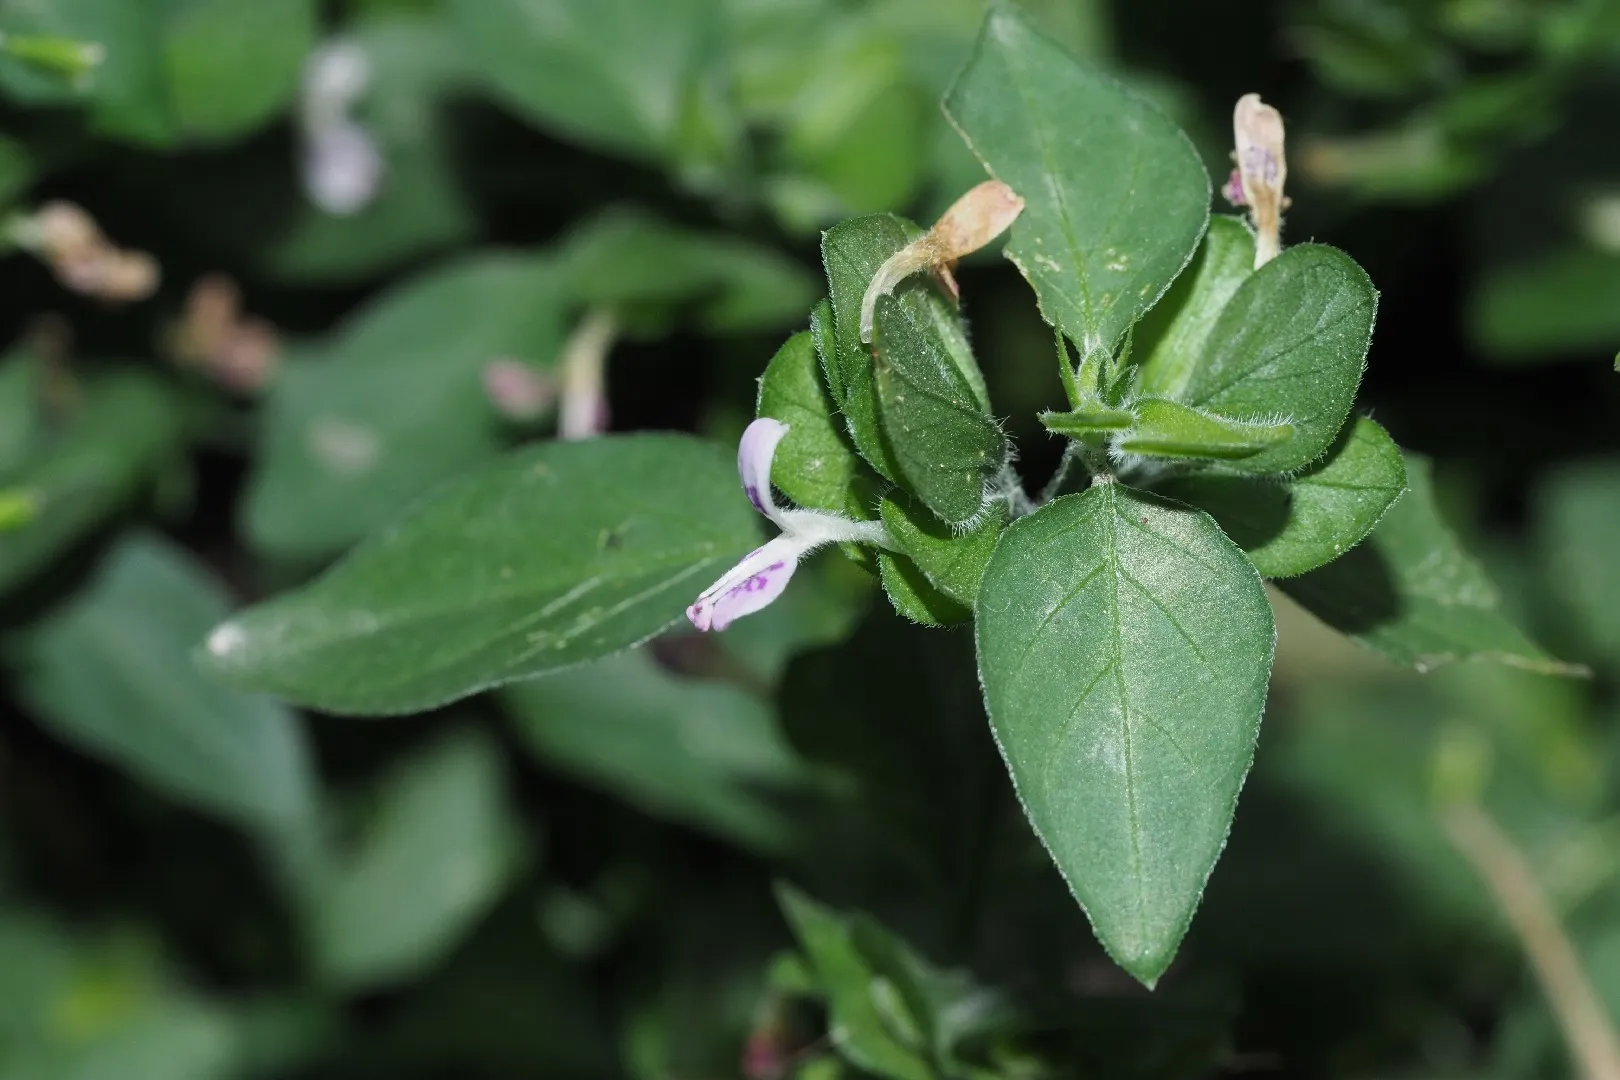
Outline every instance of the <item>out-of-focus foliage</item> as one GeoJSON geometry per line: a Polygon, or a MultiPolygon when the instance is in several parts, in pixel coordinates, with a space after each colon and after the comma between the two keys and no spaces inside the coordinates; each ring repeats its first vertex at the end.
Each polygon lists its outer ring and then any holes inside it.
{"type": "MultiPolygon", "coordinates": [[[[1056,88],[1011,117],[985,51],[946,103],[986,14],[977,0],[0,0],[0,176],[6,335],[0,389],[0,1080],[317,1080],[362,1077],[890,1078],[1258,1075],[1534,1078],[1573,1075],[1569,1046],[1493,893],[1447,836],[1448,806],[1482,810],[1523,855],[1614,1025],[1620,1023],[1620,197],[1620,7],[1611,0],[1305,0],[1247,7],[1162,0],[1019,0],[1033,27],[1120,80],[1056,88]],[[841,385],[869,265],[835,261],[841,239],[900,244],[906,216],[925,223],[984,175],[1063,173],[1068,185],[1032,195],[1009,249],[1032,265],[1035,229],[1121,229],[1164,253],[1102,306],[1086,290],[1126,271],[1104,245],[1040,283],[1047,316],[1106,347],[1176,279],[1131,343],[1166,440],[1209,437],[1227,389],[1191,386],[1174,359],[1219,344],[1242,367],[1245,342],[1305,310],[1292,292],[1199,326],[1171,321],[1197,288],[1261,294],[1242,224],[1217,214],[1200,250],[1204,170],[1225,178],[1232,101],[1261,91],[1289,121],[1292,262],[1344,248],[1378,287],[1378,326],[1354,411],[1364,329],[1299,362],[1328,413],[1307,454],[1165,484],[1224,527],[1179,551],[1111,550],[1113,564],[1156,581],[1244,555],[1270,578],[1279,653],[1257,754],[1197,727],[1175,732],[1222,800],[1243,787],[1231,833],[1168,800],[1152,807],[1167,896],[1218,862],[1178,956],[1150,994],[1113,966],[1023,813],[997,751],[1026,752],[984,710],[1077,689],[1066,662],[1109,613],[1008,631],[1047,651],[1046,677],[979,685],[970,630],[916,627],[968,621],[984,581],[1016,577],[1006,518],[972,513],[1010,438],[1031,492],[1058,468],[1063,426],[1093,422],[1052,375],[1052,338],[1010,266],[977,258],[959,268],[968,336],[920,321],[949,307],[914,282],[878,308],[916,331],[866,391],[841,385]],[[796,504],[881,519],[901,550],[805,562],[784,598],[722,637],[665,632],[647,649],[578,662],[665,631],[702,587],[759,539],[726,455],[678,430],[732,442],[755,410],[790,424],[775,475],[796,504]],[[162,279],[140,300],[77,295],[25,227],[53,199],[82,205],[119,248],[152,253],[162,279]],[[1159,105],[1163,130],[1112,131],[1087,122],[1098,90],[1159,105]],[[212,679],[223,667],[264,691],[319,682],[322,713],[212,679]],[[883,423],[927,427],[927,455],[895,456],[883,423]],[[515,681],[446,707],[375,719],[456,697],[494,667],[515,681]],[[1174,144],[1179,168],[1140,177],[1130,155],[1174,144]],[[340,213],[317,195],[321,169],[360,192],[340,213]],[[905,399],[919,388],[970,404],[948,415],[905,399]],[[597,496],[562,506],[538,494],[561,482],[597,496]]],[[[1036,825],[1095,799],[1084,851],[1054,851],[1059,868],[1143,835],[1108,822],[1103,760],[1019,780],[1036,825]]],[[[1232,663],[1270,648],[1259,580],[1186,612],[1191,645],[1232,663]],[[1253,608],[1249,638],[1210,644],[1196,620],[1253,608]]],[[[1211,725],[1256,689],[1223,682],[1196,693],[1211,725]]],[[[1193,518],[1158,501],[1110,525],[1126,539],[1132,524],[1193,518]]],[[[1185,695],[1168,660],[1128,689],[1185,695]]],[[[1057,540],[1019,560],[1017,573],[1064,562],[1057,540]]],[[[1126,961],[1134,928],[1097,925],[1126,961]]],[[[1186,924],[1172,897],[1139,920],[1186,924]]]]}

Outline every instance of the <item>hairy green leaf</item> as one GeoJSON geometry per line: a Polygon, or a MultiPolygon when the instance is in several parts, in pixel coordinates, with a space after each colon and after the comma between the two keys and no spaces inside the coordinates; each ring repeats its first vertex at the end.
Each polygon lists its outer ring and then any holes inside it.
{"type": "Polygon", "coordinates": [[[1169,965],[1227,836],[1240,787],[1251,763],[1270,670],[1274,634],[1270,607],[1255,569],[1207,515],[1108,482],[1057,500],[1015,523],[1003,534],[981,583],[975,626],[980,672],[991,722],[1026,813],[1111,956],[1149,986],[1169,965]]]}
{"type": "Polygon", "coordinates": [[[669,627],[701,590],[758,542],[758,518],[740,490],[731,459],[718,448],[681,435],[646,434],[540,445],[510,454],[447,485],[398,522],[361,545],[314,583],[250,609],[213,631],[204,658],[222,678],[336,713],[394,713],[422,710],[512,680],[553,671],[625,649],[669,627]]]}
{"type": "Polygon", "coordinates": [[[1270,578],[1292,577],[1328,564],[1363,540],[1406,489],[1406,472],[1399,448],[1379,425],[1367,418],[1355,418],[1321,462],[1292,477],[1251,477],[1213,471],[1169,480],[1157,488],[1161,493],[1207,510],[1250,558],[1263,576],[1270,578]]]}
{"type": "Polygon", "coordinates": [[[1044,316],[1089,353],[1109,347],[1160,298],[1193,255],[1208,218],[1211,185],[1195,150],[1175,124],[1112,78],[1078,60],[1033,27],[1011,2],[993,2],[971,60],[946,94],[946,113],[988,170],[1026,200],[1025,210],[1013,226],[1007,252],[1036,290],[1044,316]]]}
{"type": "Polygon", "coordinates": [[[1133,355],[1140,371],[1138,389],[1144,395],[1176,399],[1183,393],[1199,366],[1220,314],[1237,289],[1252,274],[1256,246],[1252,232],[1240,219],[1226,215],[1215,215],[1192,263],[1133,331],[1133,355]]]}
{"type": "Polygon", "coordinates": [[[884,497],[879,506],[881,517],[890,534],[930,583],[947,597],[970,610],[975,603],[984,571],[998,538],[1008,522],[1005,508],[995,508],[980,525],[960,534],[912,501],[891,494],[884,497]]]}
{"type": "Polygon", "coordinates": [[[1347,254],[1325,245],[1305,244],[1289,248],[1255,272],[1237,288],[1208,335],[1204,355],[1185,387],[1183,401],[1234,420],[1293,425],[1294,437],[1230,466],[1245,473],[1281,473],[1310,464],[1326,451],[1341,431],[1353,403],[1371,338],[1378,296],[1366,274],[1347,254]]]}
{"type": "Polygon", "coordinates": [[[1254,423],[1232,420],[1172,401],[1156,398],[1145,398],[1133,403],[1135,422],[1114,440],[1115,447],[1123,452],[1160,457],[1240,461],[1281,445],[1294,437],[1294,427],[1287,423],[1254,423]]]}

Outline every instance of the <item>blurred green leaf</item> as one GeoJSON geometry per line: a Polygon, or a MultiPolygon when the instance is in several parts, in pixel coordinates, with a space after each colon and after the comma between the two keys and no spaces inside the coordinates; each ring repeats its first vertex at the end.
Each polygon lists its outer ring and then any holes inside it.
{"type": "Polygon", "coordinates": [[[1112,958],[1151,987],[1172,960],[1228,833],[1239,790],[1252,760],[1275,640],[1270,608],[1254,568],[1208,516],[1109,482],[1054,501],[1010,526],[996,547],[980,588],[974,628],[987,710],[1024,809],[1112,958]]]}
{"type": "Polygon", "coordinates": [[[165,72],[165,98],[180,131],[199,140],[234,136],[256,128],[280,111],[297,92],[305,58],[316,38],[317,16],[315,0],[165,0],[162,33],[162,56],[165,72]]]}
{"type": "Polygon", "coordinates": [[[1537,529],[1548,582],[1575,622],[1579,633],[1604,657],[1620,662],[1620,461],[1598,460],[1566,465],[1543,481],[1536,496],[1537,529]]]}
{"type": "Polygon", "coordinates": [[[130,369],[97,376],[83,384],[83,402],[63,431],[47,441],[23,470],[10,477],[13,487],[29,495],[34,513],[18,527],[0,532],[0,591],[21,584],[128,502],[150,483],[160,466],[168,463],[180,449],[180,413],[164,384],[152,376],[130,369]]]}
{"type": "Polygon", "coordinates": [[[678,227],[631,208],[610,209],[575,229],[562,240],[557,260],[572,303],[609,306],[634,328],[661,334],[671,322],[693,322],[714,333],[735,333],[802,324],[804,310],[815,301],[814,281],[796,262],[768,248],[720,234],[709,234],[678,227]]]}
{"type": "Polygon", "coordinates": [[[1363,540],[1406,489],[1406,474],[1399,448],[1381,427],[1368,418],[1357,418],[1347,424],[1337,443],[1319,463],[1294,476],[1275,478],[1246,477],[1210,472],[1172,479],[1158,486],[1159,492],[1206,510],[1244,551],[1265,578],[1293,577],[1327,564],[1363,540]]]}
{"type": "Polygon", "coordinates": [[[887,993],[879,989],[879,976],[857,944],[851,921],[785,885],[778,885],[778,899],[828,1001],[830,1036],[841,1054],[862,1070],[895,1080],[934,1080],[936,1075],[927,1058],[928,1051],[917,1016],[895,1013],[896,988],[886,980],[887,993]]]}
{"type": "Polygon", "coordinates": [[[793,821],[771,797],[802,786],[808,774],[779,734],[771,707],[756,694],[723,683],[678,677],[663,670],[644,648],[541,679],[511,684],[500,695],[526,743],[539,758],[591,785],[601,787],[653,815],[683,822],[762,851],[777,851],[789,847],[794,836],[793,821]]]}
{"type": "Polygon", "coordinates": [[[316,813],[317,785],[298,718],[280,705],[218,685],[204,676],[190,660],[196,641],[229,612],[220,590],[180,548],[137,532],[113,548],[88,586],[8,644],[20,696],[37,718],[56,735],[174,797],[266,836],[288,837],[311,828],[316,813]]]}
{"type": "Polygon", "coordinates": [[[385,524],[435,484],[493,456],[508,442],[502,422],[486,395],[481,376],[486,363],[503,356],[549,366],[559,353],[564,336],[562,287],[552,262],[542,257],[489,252],[464,258],[391,290],[348,319],[329,342],[294,352],[272,389],[242,518],[251,544],[269,555],[310,559],[332,555],[385,524]]]}
{"type": "Polygon", "coordinates": [[[1185,386],[1184,401],[1221,416],[1250,422],[1286,422],[1294,428],[1294,437],[1227,466],[1243,473],[1279,473],[1303,467],[1320,457],[1339,435],[1353,403],[1371,338],[1378,296],[1365,272],[1345,253],[1322,245],[1306,244],[1290,247],[1238,285],[1206,340],[1204,356],[1185,386]]]}
{"type": "Polygon", "coordinates": [[[1489,660],[1548,674],[1570,674],[1578,671],[1537,648],[1502,612],[1499,594],[1479,563],[1463,550],[1435,504],[1429,460],[1409,453],[1406,457],[1407,492],[1381,520],[1366,541],[1329,565],[1280,583],[1283,590],[1324,622],[1398,663],[1424,671],[1454,661],[1489,660]]]}
{"type": "Polygon", "coordinates": [[[32,354],[22,350],[13,350],[0,357],[0,481],[7,480],[23,468],[45,433],[42,411],[40,368],[32,354]]]}
{"type": "Polygon", "coordinates": [[[461,729],[406,761],[387,778],[378,793],[376,810],[347,861],[311,895],[310,932],[317,967],[325,980],[347,990],[374,988],[409,979],[440,963],[503,893],[518,863],[518,828],[507,806],[497,749],[485,736],[461,729]]]}
{"type": "Polygon", "coordinates": [[[85,101],[96,129],[116,138],[160,146],[188,140],[215,140],[239,136],[265,123],[288,104],[296,91],[305,56],[313,42],[317,23],[313,0],[147,0],[20,0],[0,10],[0,28],[6,32],[55,35],[101,46],[106,56],[79,85],[11,61],[0,65],[0,85],[26,101],[57,104],[85,101]]]}
{"type": "Polygon", "coordinates": [[[656,160],[674,151],[684,107],[718,30],[718,5],[712,0],[669,0],[651,5],[639,0],[450,0],[448,10],[472,65],[503,101],[545,128],[600,149],[656,160]]]}
{"type": "Polygon", "coordinates": [[[706,584],[758,542],[758,519],[737,483],[733,462],[717,448],[685,436],[644,434],[536,446],[504,457],[449,484],[310,585],[252,608],[213,631],[204,658],[220,678],[330,711],[388,713],[419,711],[504,682],[557,670],[628,648],[669,627],[706,584]]]}
{"type": "Polygon", "coordinates": [[[1470,335],[1488,354],[1505,362],[1532,364],[1559,359],[1578,352],[1607,352],[1620,342],[1620,254],[1572,249],[1539,260],[1507,264],[1486,275],[1476,288],[1469,304],[1468,317],[1470,335]]]}
{"type": "Polygon", "coordinates": [[[1076,342],[1084,354],[1112,348],[1127,328],[1157,302],[1192,256],[1209,218],[1210,182],[1190,142],[1170,120],[1108,76],[1083,64],[1038,31],[1007,0],[994,0],[971,61],[947,93],[946,112],[989,171],[1026,199],[1025,210],[1013,226],[1006,252],[1036,289],[1044,316],[1076,342]]]}

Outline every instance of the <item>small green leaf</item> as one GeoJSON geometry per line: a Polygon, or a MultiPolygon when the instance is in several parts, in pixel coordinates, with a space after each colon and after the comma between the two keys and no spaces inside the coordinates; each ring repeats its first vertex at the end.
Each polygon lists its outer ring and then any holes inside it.
{"type": "Polygon", "coordinates": [[[1121,451],[1149,456],[1239,461],[1277,447],[1293,438],[1296,429],[1289,423],[1249,423],[1232,420],[1164,399],[1147,398],[1132,403],[1137,417],[1135,424],[1116,438],[1114,445],[1121,451]]]}
{"type": "Polygon", "coordinates": [[[1204,356],[1186,386],[1183,401],[1227,418],[1260,423],[1290,423],[1295,437],[1232,465],[1246,474],[1284,472],[1310,464],[1324,453],[1341,431],[1353,403],[1372,333],[1378,295],[1364,271],[1345,253],[1323,245],[1305,244],[1289,248],[1250,276],[1237,288],[1208,336],[1204,356]]]}
{"type": "Polygon", "coordinates": [[[1601,655],[1620,660],[1620,462],[1606,459],[1575,463],[1559,469],[1540,486],[1536,502],[1537,531],[1549,585],[1573,617],[1576,627],[1601,655]]]}
{"type": "Polygon", "coordinates": [[[1110,77],[1081,62],[1033,27],[1013,4],[1000,0],[992,5],[971,59],[946,94],[945,111],[989,172],[1027,200],[1023,213],[1013,226],[1007,252],[1036,290],[1044,316],[1081,346],[1083,354],[1112,347],[1131,324],[1155,304],[1192,257],[1208,219],[1211,186],[1195,149],[1174,123],[1110,77]]]}
{"type": "Polygon", "coordinates": [[[1406,489],[1406,470],[1399,450],[1386,432],[1371,419],[1357,418],[1347,425],[1338,442],[1321,462],[1293,477],[1250,477],[1212,472],[1173,479],[1157,487],[1161,493],[1206,510],[1247,554],[1264,578],[1292,577],[1328,564],[1364,539],[1406,489]]]}
{"type": "Polygon", "coordinates": [[[1005,508],[995,507],[982,523],[969,531],[959,533],[910,500],[887,495],[879,502],[880,516],[889,533],[932,585],[947,597],[970,610],[975,603],[984,571],[1007,520],[1005,508]]]}
{"type": "Polygon", "coordinates": [[[387,523],[431,486],[497,454],[506,441],[504,429],[484,390],[481,371],[490,360],[504,356],[549,366],[564,339],[562,284],[549,259],[494,253],[470,258],[431,272],[383,295],[345,324],[328,344],[291,358],[271,390],[256,470],[250,483],[245,510],[245,529],[255,549],[282,557],[315,558],[332,555],[387,523]]]}
{"type": "Polygon", "coordinates": [[[1013,524],[1002,536],[982,582],[975,624],[981,678],[991,722],[1026,812],[1110,955],[1145,984],[1151,985],[1170,963],[1225,841],[1240,787],[1251,763],[1269,675],[1274,634],[1270,607],[1255,569],[1208,516],[1109,482],[1053,502],[1013,524]]]}
{"type": "Polygon", "coordinates": [[[1502,613],[1499,594],[1479,563],[1465,552],[1435,506],[1428,460],[1408,453],[1405,460],[1409,490],[1381,520],[1366,541],[1331,564],[1280,584],[1284,591],[1323,621],[1398,663],[1424,671],[1455,661],[1489,660],[1548,674],[1575,674],[1579,669],[1554,659],[1535,645],[1502,613]]]}
{"type": "Polygon", "coordinates": [[[1133,331],[1133,353],[1140,369],[1138,389],[1143,395],[1178,399],[1195,374],[1221,312],[1238,288],[1252,274],[1256,246],[1253,234],[1239,218],[1216,214],[1192,263],[1133,331]]]}
{"type": "Polygon", "coordinates": [[[498,752],[485,736],[461,730],[404,763],[384,782],[374,818],[368,822],[351,857],[311,896],[311,934],[317,967],[327,983],[350,990],[373,988],[408,979],[439,963],[500,897],[518,863],[518,827],[507,805],[498,752]]]}
{"type": "Polygon", "coordinates": [[[828,391],[835,409],[841,408],[849,389],[844,381],[842,365],[835,333],[833,308],[830,298],[824,298],[812,308],[810,319],[810,331],[828,391]]]}
{"type": "Polygon", "coordinates": [[[778,899],[828,1001],[830,1037],[841,1054],[860,1069],[893,1080],[936,1080],[936,1074],[927,1059],[925,1046],[900,1038],[878,1000],[878,975],[858,945],[852,921],[786,885],[777,886],[778,899]]]}
{"type": "Polygon", "coordinates": [[[180,413],[163,382],[132,370],[98,376],[83,385],[84,402],[67,428],[43,446],[25,469],[12,478],[12,491],[28,499],[32,512],[25,523],[0,533],[0,592],[24,581],[134,497],[176,453],[181,441],[180,413]]]}
{"type": "Polygon", "coordinates": [[[760,381],[756,414],[782,421],[790,429],[778,447],[772,465],[772,482],[801,507],[836,511],[860,518],[870,518],[871,493],[879,482],[850,445],[846,431],[833,415],[834,406],[824,385],[811,333],[803,330],[788,340],[770,361],[760,381]]]}
{"type": "Polygon", "coordinates": [[[925,626],[940,627],[960,624],[972,620],[972,609],[949,596],[933,584],[915,561],[906,554],[878,550],[877,558],[880,580],[885,592],[898,614],[911,621],[925,626]]]}
{"type": "Polygon", "coordinates": [[[21,695],[35,716],[54,734],[172,796],[262,834],[287,837],[314,823],[316,786],[302,729],[294,713],[275,703],[222,686],[204,677],[190,660],[195,642],[229,610],[219,590],[182,551],[144,534],[134,534],[111,551],[89,585],[14,641],[11,651],[21,695]]]}
{"type": "Polygon", "coordinates": [[[404,518],[364,543],[313,584],[250,609],[213,631],[204,657],[215,672],[233,682],[337,713],[398,713],[426,709],[501,683],[556,670],[626,649],[673,624],[697,594],[758,542],[758,518],[739,488],[732,459],[718,448],[681,435],[643,434],[543,444],[510,454],[443,487],[404,518]]]}
{"type": "Polygon", "coordinates": [[[663,670],[647,650],[637,650],[545,678],[512,684],[501,691],[501,701],[513,716],[520,736],[541,760],[615,794],[652,815],[683,822],[762,851],[782,851],[794,836],[793,821],[770,796],[802,786],[808,774],[781,736],[769,705],[759,696],[726,684],[678,677],[663,670]]]}
{"type": "Polygon", "coordinates": [[[1074,438],[1102,435],[1128,430],[1137,420],[1136,414],[1131,410],[1112,408],[1100,403],[1065,412],[1047,411],[1039,414],[1038,418],[1043,426],[1054,433],[1074,438]]]}
{"type": "Polygon", "coordinates": [[[679,135],[683,111],[716,28],[718,5],[712,0],[671,0],[650,5],[640,0],[452,0],[447,7],[470,60],[500,99],[548,130],[596,148],[652,159],[671,152],[679,135]]]}
{"type": "Polygon", "coordinates": [[[958,327],[942,334],[931,309],[918,314],[914,305],[893,297],[882,297],[877,303],[874,348],[875,379],[883,437],[890,447],[903,484],[946,522],[960,526],[980,516],[986,503],[986,483],[1001,466],[1007,451],[1002,431],[984,404],[982,380],[977,386],[964,375],[949,353],[953,346],[967,347],[958,327]]]}

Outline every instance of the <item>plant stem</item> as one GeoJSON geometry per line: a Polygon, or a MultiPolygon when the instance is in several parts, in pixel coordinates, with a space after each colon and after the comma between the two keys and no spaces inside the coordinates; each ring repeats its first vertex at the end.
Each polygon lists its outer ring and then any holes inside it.
{"type": "Polygon", "coordinates": [[[1536,881],[1524,856],[1487,812],[1476,803],[1451,804],[1439,812],[1446,837],[1486,883],[1502,913],[1517,935],[1560,1027],[1582,1077],[1586,1080],[1620,1080],[1620,1037],[1582,969],[1579,960],[1547,896],[1536,881]]]}

